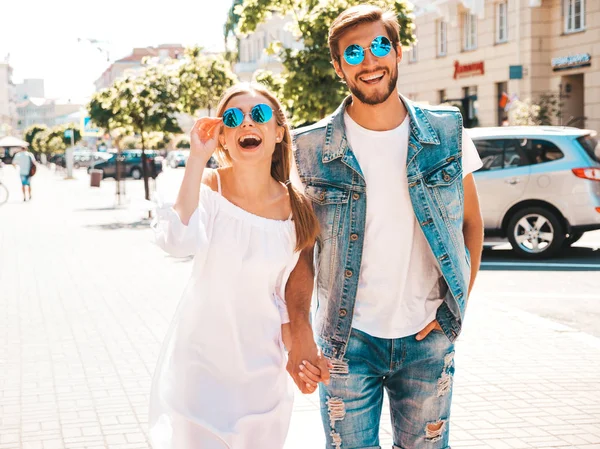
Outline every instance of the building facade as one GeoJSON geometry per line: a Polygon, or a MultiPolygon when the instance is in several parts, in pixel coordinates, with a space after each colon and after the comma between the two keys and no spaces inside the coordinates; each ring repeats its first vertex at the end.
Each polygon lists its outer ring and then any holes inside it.
{"type": "Polygon", "coordinates": [[[184,54],[185,48],[179,44],[164,44],[157,47],[134,48],[131,54],[112,63],[94,83],[97,91],[109,87],[119,78],[123,76],[126,72],[139,70],[143,67],[142,62],[146,57],[157,58],[161,62],[169,58],[177,59],[184,54]]]}
{"type": "Polygon", "coordinates": [[[12,67],[7,63],[0,63],[0,124],[7,129],[16,128],[18,119],[17,118],[16,102],[17,96],[16,87],[12,80],[12,67]]]}
{"type": "Polygon", "coordinates": [[[259,25],[255,32],[241,38],[239,42],[239,62],[235,64],[234,71],[241,81],[251,81],[255,73],[260,70],[266,70],[276,73],[281,73],[283,67],[279,59],[276,55],[271,55],[267,54],[268,47],[274,42],[281,42],[284,48],[302,48],[302,43],[297,40],[287,26],[291,23],[291,18],[274,15],[267,21],[259,25]]]}
{"type": "MultiPolygon", "coordinates": [[[[77,113],[84,109],[84,105],[71,103],[53,99],[30,97],[23,101],[17,105],[18,121],[17,130],[22,132],[34,124],[42,124],[51,127],[65,123],[69,123],[72,121],[67,121],[67,117],[71,117],[72,114],[77,113]]],[[[80,122],[74,121],[78,124],[80,122]]]]}
{"type": "Polygon", "coordinates": [[[400,68],[398,88],[401,92],[414,100],[431,104],[450,103],[461,107],[467,127],[501,125],[507,119],[511,100],[530,100],[536,104],[542,95],[551,96],[557,99],[560,116],[554,119],[555,124],[600,129],[600,0],[481,0],[477,2],[465,0],[439,0],[417,10],[415,19],[417,44],[406,50],[400,68]]]}
{"type": "Polygon", "coordinates": [[[29,98],[45,98],[44,79],[24,79],[23,82],[16,85],[17,101],[21,102],[29,98]]]}

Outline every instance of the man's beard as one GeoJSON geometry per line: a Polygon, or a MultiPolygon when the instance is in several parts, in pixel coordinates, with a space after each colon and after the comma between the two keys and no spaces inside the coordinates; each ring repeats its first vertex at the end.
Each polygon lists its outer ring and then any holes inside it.
{"type": "MultiPolygon", "coordinates": [[[[368,105],[377,105],[386,101],[393,92],[397,91],[398,69],[396,65],[394,69],[390,75],[390,79],[386,91],[382,93],[375,93],[368,94],[360,90],[357,84],[348,82],[348,78],[344,77],[353,96],[357,98],[361,102],[368,105]]],[[[386,68],[385,72],[388,72],[386,68]]]]}

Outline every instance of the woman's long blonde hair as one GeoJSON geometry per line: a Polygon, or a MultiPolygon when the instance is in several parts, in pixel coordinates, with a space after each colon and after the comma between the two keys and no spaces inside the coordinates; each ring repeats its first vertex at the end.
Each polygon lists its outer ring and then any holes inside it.
{"type": "MultiPolygon", "coordinates": [[[[276,144],[271,163],[271,175],[275,180],[287,185],[296,233],[296,250],[300,250],[313,245],[319,233],[319,223],[308,200],[289,182],[293,156],[292,152],[293,146],[290,129],[286,116],[278,99],[265,86],[255,83],[240,83],[227,90],[221,99],[217,108],[217,116],[221,118],[229,102],[234,97],[245,94],[258,94],[268,99],[274,108],[273,113],[278,125],[284,128],[284,133],[282,141],[276,144]]],[[[221,167],[232,166],[232,161],[228,153],[219,142],[215,153],[215,157],[221,167]]]]}

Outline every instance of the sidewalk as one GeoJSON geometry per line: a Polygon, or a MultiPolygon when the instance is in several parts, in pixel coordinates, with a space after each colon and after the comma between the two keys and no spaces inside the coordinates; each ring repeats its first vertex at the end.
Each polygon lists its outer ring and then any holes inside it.
{"type": "MultiPolygon", "coordinates": [[[[0,208],[0,449],[147,449],[146,415],[150,381],[161,342],[189,274],[190,261],[170,258],[151,244],[148,222],[134,205],[114,208],[114,183],[105,180],[100,189],[89,189],[86,172],[77,171],[78,180],[66,181],[42,168],[33,180],[34,201],[23,203],[11,183],[11,201],[0,208]]],[[[502,299],[484,287],[495,272],[482,272],[469,305],[466,327],[456,349],[456,371],[451,432],[453,448],[600,448],[600,340],[537,316],[503,306],[502,299]]],[[[298,394],[286,449],[324,448],[317,396],[304,397],[298,394]]],[[[389,449],[392,444],[387,407],[383,410],[381,446],[389,449]]],[[[128,198],[143,198],[141,182],[128,182],[128,198]]]]}

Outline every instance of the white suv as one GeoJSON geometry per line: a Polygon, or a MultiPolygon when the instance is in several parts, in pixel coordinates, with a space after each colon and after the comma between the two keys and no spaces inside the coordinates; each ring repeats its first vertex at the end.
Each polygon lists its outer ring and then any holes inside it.
{"type": "Polygon", "coordinates": [[[537,258],[550,257],[563,247],[573,244],[587,231],[600,229],[600,144],[594,131],[565,127],[498,127],[494,128],[475,128],[467,130],[477,148],[484,166],[474,174],[479,193],[482,212],[487,236],[507,237],[516,253],[525,258],[537,258]]]}

